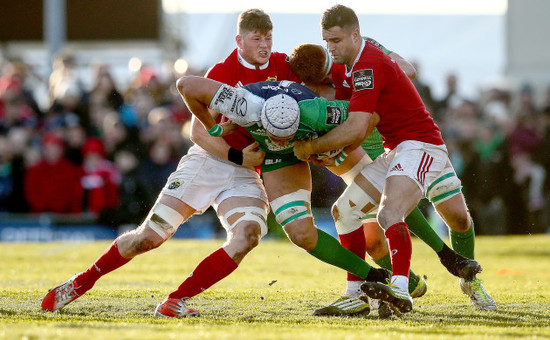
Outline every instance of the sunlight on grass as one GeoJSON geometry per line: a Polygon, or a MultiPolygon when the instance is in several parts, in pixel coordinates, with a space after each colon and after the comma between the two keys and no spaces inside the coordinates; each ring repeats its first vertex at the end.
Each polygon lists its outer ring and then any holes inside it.
{"type": "Polygon", "coordinates": [[[201,259],[219,247],[223,241],[171,240],[156,250],[138,257],[122,268],[102,278],[90,292],[58,312],[51,313],[40,310],[40,302],[46,291],[88,267],[110,242],[78,243],[1,244],[0,279],[0,339],[176,339],[188,336],[199,339],[321,339],[410,338],[422,339],[550,337],[550,235],[504,237],[478,237],[476,255],[484,270],[480,277],[498,304],[496,312],[481,312],[473,309],[468,298],[460,290],[457,279],[449,274],[439,263],[437,255],[415,238],[412,263],[415,273],[428,275],[428,294],[415,301],[414,311],[400,318],[380,320],[375,310],[365,318],[315,317],[310,315],[314,309],[331,302],[343,292],[346,274],[341,270],[324,264],[286,241],[265,241],[251,253],[233,274],[189,302],[191,306],[201,311],[200,318],[172,320],[152,318],[155,306],[187,276],[201,259]]]}

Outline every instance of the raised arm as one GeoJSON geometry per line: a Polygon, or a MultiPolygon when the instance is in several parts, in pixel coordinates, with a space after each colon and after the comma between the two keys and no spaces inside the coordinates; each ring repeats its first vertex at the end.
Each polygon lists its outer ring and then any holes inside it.
{"type": "Polygon", "coordinates": [[[260,113],[265,100],[242,88],[236,88],[207,78],[192,76],[185,76],[177,80],[178,90],[190,110],[201,122],[212,136],[218,136],[222,134],[223,130],[220,126],[216,124],[212,117],[208,112],[208,107],[214,111],[222,114],[238,125],[244,126],[248,126],[260,121],[260,113]]]}
{"type": "Polygon", "coordinates": [[[176,83],[178,91],[189,109],[198,120],[200,121],[207,131],[215,127],[216,122],[208,109],[208,107],[212,99],[216,94],[218,90],[223,83],[207,78],[192,76],[185,76],[178,79],[176,83]]]}

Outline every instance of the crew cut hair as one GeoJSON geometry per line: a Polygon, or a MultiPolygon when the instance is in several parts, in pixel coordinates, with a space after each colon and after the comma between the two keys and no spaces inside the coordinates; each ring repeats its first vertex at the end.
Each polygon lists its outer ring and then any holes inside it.
{"type": "Polygon", "coordinates": [[[250,9],[242,12],[239,17],[238,21],[237,30],[237,34],[241,35],[248,32],[256,31],[256,30],[263,34],[267,33],[273,29],[273,26],[270,17],[267,13],[260,9],[250,9]]]}
{"type": "Polygon", "coordinates": [[[341,5],[337,4],[323,12],[321,20],[321,29],[326,30],[336,26],[343,28],[353,28],[351,29],[359,28],[359,22],[358,18],[355,13],[351,8],[341,5]]]}

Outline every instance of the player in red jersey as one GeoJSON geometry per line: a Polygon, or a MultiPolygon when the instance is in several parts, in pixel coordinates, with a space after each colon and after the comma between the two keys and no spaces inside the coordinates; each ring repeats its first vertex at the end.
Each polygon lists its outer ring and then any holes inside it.
{"type": "MultiPolygon", "coordinates": [[[[211,273],[218,271],[224,274],[216,276],[217,282],[227,276],[235,269],[242,258],[257,245],[261,237],[267,233],[266,214],[262,213],[262,228],[254,221],[240,216],[250,210],[249,215],[259,208],[266,210],[264,197],[243,196],[240,182],[235,182],[225,191],[230,194],[220,205],[217,210],[220,219],[230,221],[232,226],[228,231],[228,240],[224,246],[202,261],[182,284],[157,306],[155,315],[167,317],[185,317],[187,313],[186,300],[194,296],[206,287],[205,282],[212,286],[211,273]],[[232,256],[223,262],[215,258],[228,257],[223,253],[234,244],[241,244],[241,250],[238,257],[232,256]]],[[[258,9],[250,9],[242,12],[238,19],[236,40],[237,48],[225,59],[209,69],[206,77],[239,87],[254,82],[272,79],[298,80],[288,65],[286,53],[272,52],[272,23],[268,14],[258,9]]],[[[260,161],[250,165],[258,166],[262,163],[264,152],[260,150],[248,132],[239,126],[232,134],[221,138],[212,137],[198,120],[193,119],[191,140],[196,144],[190,149],[190,153],[200,155],[208,160],[218,158],[233,161],[233,165],[227,164],[228,169],[222,171],[241,168],[249,153],[255,156],[251,158],[260,161]]],[[[211,110],[218,124],[225,121],[223,116],[211,110]]],[[[264,196],[265,191],[264,186],[260,183],[255,183],[264,196]]],[[[211,180],[212,174],[204,173],[205,181],[211,180]]]]}
{"type": "MultiPolygon", "coordinates": [[[[422,197],[428,197],[451,230],[451,242],[457,253],[473,259],[474,241],[473,225],[461,190],[460,183],[448,158],[447,151],[439,129],[426,109],[413,85],[398,65],[381,50],[361,37],[357,17],[351,9],[338,4],[323,13],[321,25],[323,38],[334,63],[344,65],[344,76],[341,81],[333,75],[336,87],[344,91],[349,87],[352,92],[349,109],[349,117],[347,121],[318,139],[296,143],[294,150],[297,157],[306,161],[311,155],[343,147],[359,146],[376,126],[383,137],[386,152],[363,170],[361,175],[373,185],[359,183],[360,192],[343,192],[351,199],[358,195],[366,195],[379,204],[377,219],[385,232],[391,252],[393,273],[391,283],[387,285],[367,282],[361,288],[371,297],[386,300],[402,313],[412,310],[412,300],[407,292],[409,268],[412,249],[409,231],[404,219],[414,208],[422,197]],[[447,191],[445,198],[440,196],[439,188],[447,191]]],[[[496,304],[483,287],[480,279],[468,280],[460,279],[460,286],[477,308],[484,310],[496,309],[496,304]]],[[[352,210],[362,208],[355,206],[352,210]]]]}
{"type": "MultiPolygon", "coordinates": [[[[160,316],[196,316],[199,312],[186,306],[185,300],[198,294],[227,276],[236,269],[243,257],[257,245],[261,237],[267,233],[268,200],[259,175],[253,168],[262,163],[264,155],[247,135],[236,133],[226,141],[208,135],[201,124],[193,124],[192,139],[195,144],[181,160],[176,170],[170,176],[157,201],[143,224],[134,230],[119,236],[103,254],[85,271],[76,275],[48,292],[42,302],[42,308],[51,311],[58,310],[82,295],[91,288],[100,277],[125,264],[137,255],[158,247],[174,234],[178,227],[194,214],[200,214],[212,204],[228,234],[227,243],[202,260],[183,284],[158,306],[155,315],[160,316]]],[[[238,47],[225,61],[210,69],[209,76],[226,80],[231,79],[234,84],[252,82],[269,78],[297,79],[288,66],[285,54],[271,54],[271,22],[269,16],[260,10],[243,11],[239,19],[237,41],[238,47]]]]}

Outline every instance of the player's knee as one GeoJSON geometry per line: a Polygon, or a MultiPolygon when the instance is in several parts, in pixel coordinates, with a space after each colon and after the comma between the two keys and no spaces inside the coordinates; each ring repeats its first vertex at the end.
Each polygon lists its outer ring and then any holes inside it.
{"type": "Polygon", "coordinates": [[[248,253],[258,245],[262,235],[260,226],[258,223],[251,221],[244,221],[234,228],[234,232],[232,238],[230,242],[235,243],[236,247],[236,251],[239,256],[243,256],[248,253]]]}
{"type": "Polygon", "coordinates": [[[225,229],[236,237],[235,235],[242,235],[246,229],[246,234],[258,234],[258,242],[261,237],[267,234],[268,230],[267,223],[267,212],[265,208],[251,206],[249,207],[238,207],[229,211],[221,218],[221,222],[225,229]],[[259,230],[250,232],[247,230],[255,230],[259,230]]]}
{"type": "Polygon", "coordinates": [[[366,238],[366,252],[373,258],[377,259],[383,256],[387,251],[386,241],[385,237],[379,238],[381,237],[368,237],[370,238],[366,238]]]}
{"type": "Polygon", "coordinates": [[[458,214],[451,216],[449,220],[449,225],[452,230],[459,232],[464,232],[468,231],[471,226],[471,220],[469,215],[467,214],[458,214]]]}
{"type": "Polygon", "coordinates": [[[301,223],[297,222],[284,228],[285,231],[290,241],[294,244],[308,251],[313,250],[316,245],[316,237],[317,233],[316,229],[313,225],[308,223],[306,225],[305,221],[301,221],[301,223]]]}
{"type": "Polygon", "coordinates": [[[148,237],[137,237],[132,244],[133,248],[133,251],[137,254],[145,253],[146,252],[156,248],[160,246],[163,242],[163,241],[156,239],[155,239],[148,237]]]}
{"type": "Polygon", "coordinates": [[[399,221],[399,216],[397,216],[397,212],[392,209],[388,206],[384,206],[379,209],[377,216],[377,220],[380,226],[385,230],[391,226],[399,221]]]}
{"type": "Polygon", "coordinates": [[[332,213],[338,234],[347,234],[356,230],[362,226],[362,220],[370,211],[374,210],[377,204],[360,186],[353,181],[335,203],[332,208],[332,213]]]}

